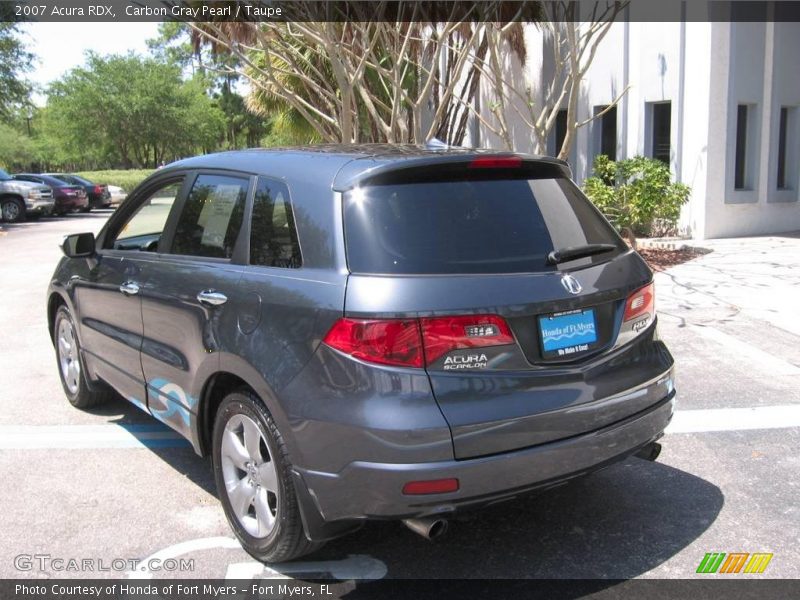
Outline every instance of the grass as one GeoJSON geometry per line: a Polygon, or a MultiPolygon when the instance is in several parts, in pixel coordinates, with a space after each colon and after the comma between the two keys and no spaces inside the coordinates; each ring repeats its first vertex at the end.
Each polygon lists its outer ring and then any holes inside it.
{"type": "Polygon", "coordinates": [[[131,170],[114,170],[92,171],[84,171],[77,174],[97,184],[115,185],[123,188],[126,192],[130,192],[147,177],[155,171],[148,169],[133,169],[131,170]]]}

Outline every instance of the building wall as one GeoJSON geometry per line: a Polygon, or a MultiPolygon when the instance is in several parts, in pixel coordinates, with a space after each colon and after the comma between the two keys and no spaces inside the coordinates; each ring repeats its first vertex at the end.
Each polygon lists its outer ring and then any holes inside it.
{"type": "Polygon", "coordinates": [[[710,106],[711,138],[713,147],[718,159],[707,187],[704,237],[726,237],[781,232],[800,229],[800,208],[798,204],[797,153],[798,134],[797,119],[791,125],[787,138],[790,147],[788,165],[793,173],[790,189],[778,190],[777,183],[778,146],[780,108],[784,106],[797,107],[800,103],[800,79],[793,75],[797,70],[797,58],[800,54],[800,25],[791,23],[716,23],[713,39],[721,58],[715,80],[720,87],[722,101],[710,106]],[[745,159],[748,173],[743,190],[735,187],[737,133],[737,109],[740,104],[748,105],[748,120],[745,159]]]}
{"type": "MultiPolygon", "coordinates": [[[[800,229],[800,166],[800,80],[797,63],[800,52],[800,23],[733,23],[679,22],[667,23],[615,22],[602,43],[584,82],[578,105],[578,121],[586,119],[599,107],[610,103],[627,86],[631,86],[617,106],[617,158],[652,154],[653,103],[670,102],[670,167],[676,179],[692,186],[692,197],[681,213],[680,230],[696,238],[748,235],[800,229]],[[747,103],[749,116],[746,152],[749,175],[745,189],[735,189],[737,106],[747,103]],[[788,107],[787,158],[787,189],[777,188],[779,122],[781,107],[788,107]]],[[[542,81],[548,81],[553,71],[552,55],[539,29],[529,26],[525,34],[529,49],[527,66],[522,67],[509,58],[507,64],[512,79],[541,89],[542,81]]],[[[592,160],[598,151],[599,120],[580,128],[569,160],[578,183],[591,175],[592,160]]],[[[533,146],[529,130],[511,115],[513,142],[516,151],[530,152],[533,146]]],[[[498,139],[481,129],[480,142],[483,147],[505,147],[498,139]]],[[[556,151],[551,140],[547,153],[556,151]]]]}

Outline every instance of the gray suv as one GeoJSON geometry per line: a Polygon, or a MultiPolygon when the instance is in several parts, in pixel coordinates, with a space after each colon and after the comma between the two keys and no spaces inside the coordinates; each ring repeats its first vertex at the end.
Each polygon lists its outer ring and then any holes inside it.
{"type": "Polygon", "coordinates": [[[4,222],[17,222],[25,220],[26,216],[37,218],[43,215],[49,215],[54,209],[54,196],[51,188],[42,184],[16,180],[0,168],[0,214],[4,222]]]}
{"type": "Polygon", "coordinates": [[[652,273],[571,181],[567,164],[554,159],[490,152],[379,145],[238,151],[188,159],[159,170],[133,192],[98,234],[68,235],[48,293],[47,313],[64,391],[72,404],[83,409],[104,400],[112,390],[187,437],[199,455],[211,454],[221,504],[235,534],[249,553],[264,561],[284,561],[300,556],[372,519],[398,519],[429,538],[443,532],[448,515],[563,482],[634,454],[653,459],[674,407],[673,358],[657,334],[652,273]]]}

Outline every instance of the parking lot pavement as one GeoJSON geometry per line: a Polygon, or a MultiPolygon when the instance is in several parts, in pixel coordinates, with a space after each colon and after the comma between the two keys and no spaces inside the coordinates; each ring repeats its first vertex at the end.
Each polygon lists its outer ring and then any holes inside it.
{"type": "MultiPolygon", "coordinates": [[[[758,323],[768,323],[775,327],[800,336],[800,320],[795,317],[800,295],[800,232],[779,235],[705,241],[700,245],[712,250],[710,254],[674,267],[657,276],[660,311],[699,325],[708,320],[720,322],[741,312],[758,323]]],[[[764,336],[766,343],[770,341],[770,336],[764,336]]]]}
{"type": "Polygon", "coordinates": [[[208,461],[195,456],[182,440],[121,399],[91,413],[72,409],[62,395],[45,321],[45,289],[60,252],[56,246],[65,233],[99,229],[107,215],[94,213],[7,227],[0,241],[4,265],[0,271],[1,307],[5,320],[0,352],[4,373],[0,404],[0,505],[5,511],[0,548],[0,577],[85,577],[88,573],[59,570],[51,559],[94,559],[95,577],[152,575],[140,567],[130,570],[128,560],[150,557],[192,559],[194,570],[153,573],[159,577],[333,577],[341,580],[395,578],[692,578],[707,552],[766,552],[774,555],[763,575],[733,575],[729,577],[800,578],[798,486],[800,429],[800,333],[782,318],[797,299],[794,237],[780,252],[771,252],[772,242],[758,241],[750,254],[738,243],[722,244],[712,253],[656,276],[660,331],[676,358],[679,411],[663,442],[664,450],[655,464],[634,458],[568,485],[457,517],[446,536],[429,543],[393,521],[372,523],[297,563],[265,567],[251,560],[235,543],[217,501],[208,461]],[[45,555],[49,558],[20,563],[19,556],[45,555]],[[795,294],[792,299],[772,298],[783,293],[795,294]],[[738,289],[750,285],[752,294],[738,289]]]}

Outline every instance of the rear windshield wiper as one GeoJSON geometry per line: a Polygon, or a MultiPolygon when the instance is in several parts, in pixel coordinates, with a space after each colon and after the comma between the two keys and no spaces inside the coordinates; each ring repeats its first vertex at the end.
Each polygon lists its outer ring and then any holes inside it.
{"type": "Polygon", "coordinates": [[[547,263],[553,265],[568,261],[591,256],[619,249],[615,244],[597,243],[599,244],[589,244],[581,246],[576,246],[563,248],[551,251],[547,257],[547,263]]]}

